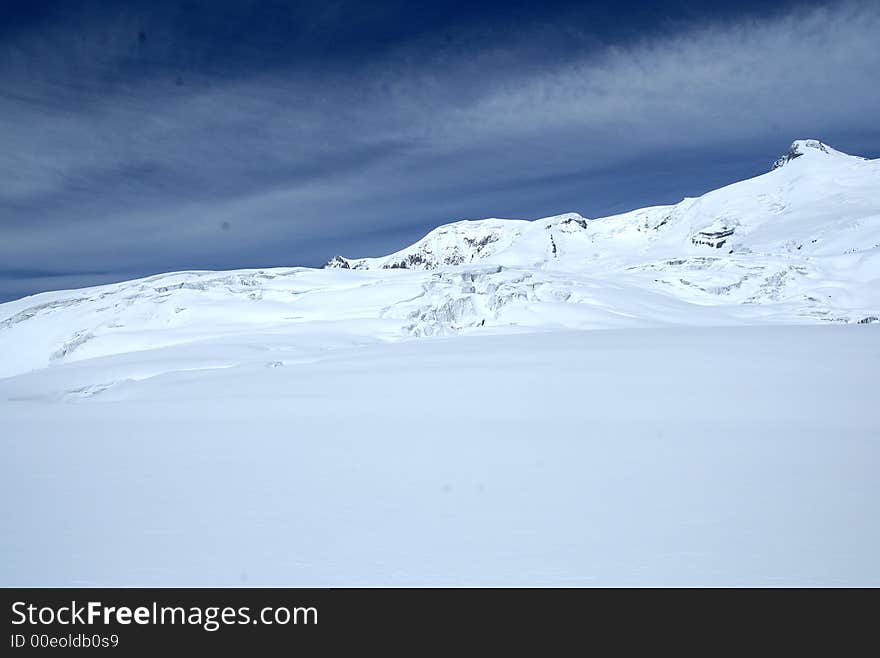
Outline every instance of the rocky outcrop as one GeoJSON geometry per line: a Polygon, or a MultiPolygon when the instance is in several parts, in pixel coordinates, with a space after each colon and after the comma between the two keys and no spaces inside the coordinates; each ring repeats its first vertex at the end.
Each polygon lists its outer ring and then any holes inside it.
{"type": "Polygon", "coordinates": [[[325,263],[322,267],[322,269],[352,269],[349,261],[345,258],[339,255],[336,255],[325,263]]]}

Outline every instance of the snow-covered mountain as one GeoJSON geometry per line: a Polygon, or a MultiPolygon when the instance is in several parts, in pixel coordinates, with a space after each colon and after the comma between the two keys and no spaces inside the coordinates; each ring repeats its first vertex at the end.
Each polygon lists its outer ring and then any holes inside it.
{"type": "MultiPolygon", "coordinates": [[[[344,335],[343,344],[452,333],[686,325],[835,322],[874,323],[880,315],[880,161],[847,155],[815,140],[795,141],[768,173],[668,206],[656,206],[593,220],[571,213],[531,221],[495,219],[456,222],[437,228],[411,246],[382,258],[334,259],[324,269],[288,268],[226,272],[181,272],[81,290],[45,293],[0,305],[0,377],[73,360],[252,333],[285,337],[309,335],[325,342],[344,335]]],[[[228,352],[212,359],[230,360],[228,352]]]]}
{"type": "Polygon", "coordinates": [[[492,219],[444,225],[410,247],[382,258],[334,259],[328,267],[179,272],[79,290],[49,292],[0,305],[0,585],[260,586],[529,585],[880,585],[880,417],[876,412],[876,374],[880,353],[880,162],[851,157],[815,141],[798,141],[768,173],[679,203],[590,220],[572,213],[533,221],[492,219]]]}
{"type": "MultiPolygon", "coordinates": [[[[325,264],[323,268],[350,269],[407,269],[426,270],[471,263],[488,258],[517,244],[522,234],[531,225],[530,221],[491,218],[489,219],[460,221],[438,227],[414,244],[387,256],[376,258],[348,259],[337,255],[325,264]]],[[[582,220],[578,214],[570,215],[582,220]]]]}
{"type": "Polygon", "coordinates": [[[491,219],[457,222],[436,228],[418,242],[385,257],[353,259],[336,256],[325,264],[325,268],[362,269],[431,269],[480,262],[509,266],[590,271],[618,266],[639,266],[667,259],[695,259],[765,255],[802,261],[810,258],[869,252],[880,244],[880,162],[842,153],[816,140],[798,140],[776,161],[769,173],[673,205],[645,208],[618,215],[589,220],[574,212],[532,221],[491,219]]]}

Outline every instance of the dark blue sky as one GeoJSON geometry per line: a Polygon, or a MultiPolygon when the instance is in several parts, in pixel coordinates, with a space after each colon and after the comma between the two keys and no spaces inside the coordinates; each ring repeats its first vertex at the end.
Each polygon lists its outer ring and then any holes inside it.
{"type": "Polygon", "coordinates": [[[350,256],[378,255],[400,248],[442,222],[491,216],[532,218],[574,210],[593,218],[645,205],[670,203],[764,171],[792,139],[817,137],[846,152],[880,156],[880,48],[880,10],[875,2],[816,3],[700,2],[292,2],[262,1],[5,2],[0,10],[0,301],[44,290],[95,284],[169,270],[319,264],[337,252],[350,256]]]}

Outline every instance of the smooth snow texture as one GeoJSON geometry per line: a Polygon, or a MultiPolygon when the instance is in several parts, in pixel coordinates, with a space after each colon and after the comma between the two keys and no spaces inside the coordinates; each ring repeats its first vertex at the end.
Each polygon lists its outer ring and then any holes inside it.
{"type": "MultiPolygon", "coordinates": [[[[876,374],[880,365],[880,326],[621,330],[443,338],[338,350],[308,362],[213,368],[201,347],[172,347],[75,363],[0,381],[3,459],[0,469],[0,584],[13,585],[880,585],[880,421],[876,412],[876,374]]],[[[225,351],[222,341],[206,353],[225,351]]]]}
{"type": "Polygon", "coordinates": [[[164,274],[112,285],[42,294],[0,305],[0,585],[801,585],[880,585],[880,416],[876,412],[876,375],[880,361],[880,162],[851,157],[814,140],[795,142],[769,173],[683,202],[590,221],[574,213],[531,221],[495,219],[447,224],[406,249],[378,259],[335,259],[324,269],[293,268],[164,274]]]}

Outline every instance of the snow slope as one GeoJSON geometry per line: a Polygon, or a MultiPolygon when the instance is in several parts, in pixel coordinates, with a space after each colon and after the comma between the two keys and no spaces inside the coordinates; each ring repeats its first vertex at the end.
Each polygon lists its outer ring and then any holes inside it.
{"type": "Polygon", "coordinates": [[[592,221],[572,213],[538,220],[484,220],[444,225],[410,247],[382,259],[340,260],[327,269],[287,268],[225,272],[180,272],[81,290],[42,294],[0,305],[0,378],[74,360],[244,333],[283,335],[296,342],[301,334],[333,334],[344,344],[458,333],[685,325],[728,325],[766,323],[871,322],[880,316],[880,161],[847,156],[816,141],[796,141],[781,165],[763,175],[669,206],[647,208],[592,221]]]}
{"type": "MultiPolygon", "coordinates": [[[[326,266],[362,269],[396,268],[413,262],[418,269],[477,262],[541,272],[564,272],[637,287],[645,294],[669,296],[694,304],[724,307],[745,304],[769,305],[768,315],[783,315],[787,321],[821,320],[853,323],[880,315],[880,162],[845,154],[815,140],[796,140],[769,173],[673,205],[648,208],[590,221],[574,213],[528,222],[512,221],[509,228],[495,220],[460,222],[437,229],[416,244],[384,258],[352,260],[337,257],[326,266]],[[464,250],[469,243],[488,246],[464,250]]],[[[564,284],[554,288],[562,295],[568,292],[564,284]]],[[[733,313],[750,315],[739,308],[733,313]]]]}
{"type": "Polygon", "coordinates": [[[191,585],[880,584],[880,479],[880,420],[875,411],[880,339],[880,161],[851,157],[813,140],[798,141],[767,173],[683,202],[590,221],[574,213],[531,221],[494,219],[448,224],[394,255],[368,259],[334,259],[327,267],[172,273],[98,287],[40,294],[0,305],[0,585],[191,585]]]}
{"type": "Polygon", "coordinates": [[[880,365],[880,325],[582,331],[438,338],[327,351],[277,367],[259,361],[218,369],[209,355],[258,349],[241,337],[84,360],[0,381],[0,447],[0,584],[18,585],[880,585],[880,421],[876,412],[876,374],[880,365]]]}
{"type": "Polygon", "coordinates": [[[330,268],[373,269],[428,269],[477,262],[495,263],[509,267],[537,267],[583,271],[600,271],[667,259],[732,256],[733,262],[746,255],[787,258],[803,262],[819,257],[871,252],[880,242],[880,162],[847,155],[815,140],[798,140],[778,159],[769,173],[716,190],[696,199],[687,199],[673,206],[657,206],[590,221],[575,212],[533,221],[492,219],[456,222],[437,228],[411,246],[382,258],[347,259],[337,255],[324,266],[330,268]]]}

